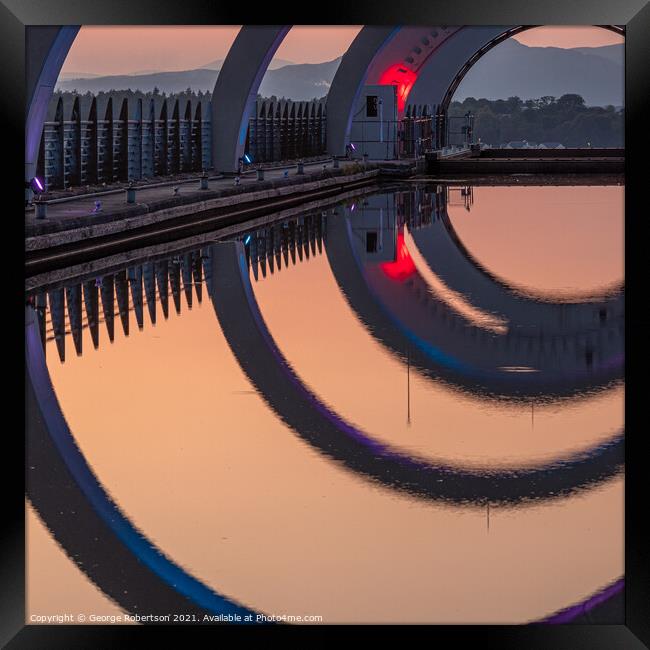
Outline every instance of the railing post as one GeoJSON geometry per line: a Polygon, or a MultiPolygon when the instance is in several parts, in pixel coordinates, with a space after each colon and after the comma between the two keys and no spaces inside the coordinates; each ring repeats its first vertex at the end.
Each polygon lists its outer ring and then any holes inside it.
{"type": "Polygon", "coordinates": [[[36,219],[45,219],[47,216],[47,203],[37,199],[34,203],[36,207],[36,219]]]}
{"type": "Polygon", "coordinates": [[[126,191],[127,203],[128,204],[134,204],[135,202],[136,190],[134,186],[133,181],[130,181],[126,191]]]}

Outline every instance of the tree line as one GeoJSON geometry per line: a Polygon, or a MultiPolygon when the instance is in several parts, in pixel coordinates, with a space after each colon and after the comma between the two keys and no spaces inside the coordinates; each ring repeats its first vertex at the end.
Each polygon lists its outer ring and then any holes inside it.
{"type": "Polygon", "coordinates": [[[624,109],[610,105],[605,107],[587,106],[581,95],[569,93],[557,98],[547,95],[536,99],[523,100],[516,96],[505,99],[492,100],[469,97],[462,102],[452,101],[449,110],[449,116],[462,116],[469,112],[474,115],[474,140],[494,146],[512,141],[547,142],[558,142],[567,147],[624,147],[624,109]]]}
{"type": "MultiPolygon", "coordinates": [[[[181,99],[200,100],[211,100],[212,93],[208,91],[194,90],[189,87],[185,90],[180,92],[172,93],[161,92],[158,87],[154,87],[152,91],[145,92],[138,90],[125,89],[120,90],[112,89],[109,91],[101,91],[95,94],[88,90],[84,93],[79,93],[76,89],[63,91],[57,89],[53,94],[55,98],[71,95],[78,95],[84,97],[100,97],[107,95],[118,93],[129,97],[146,99],[154,97],[159,97],[164,98],[173,96],[181,99]]],[[[267,97],[257,94],[257,101],[272,101],[277,103],[279,101],[294,101],[289,98],[283,97],[279,98],[275,95],[267,97]]],[[[327,95],[319,98],[314,98],[310,101],[322,103],[326,101],[327,95]]]]}

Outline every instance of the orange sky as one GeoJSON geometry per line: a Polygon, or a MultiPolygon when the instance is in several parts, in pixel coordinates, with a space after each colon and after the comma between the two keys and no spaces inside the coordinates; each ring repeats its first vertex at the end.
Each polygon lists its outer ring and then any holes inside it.
{"type": "MultiPolygon", "coordinates": [[[[240,27],[238,26],[83,26],[63,66],[62,73],[124,74],[160,70],[182,70],[196,68],[216,59],[224,58],[240,27]]],[[[299,63],[313,63],[331,60],[341,55],[359,31],[360,26],[295,26],[277,51],[276,57],[299,63]]],[[[562,26],[558,27],[543,27],[528,31],[515,38],[526,45],[567,47],[596,46],[622,42],[620,36],[599,28],[562,26]]]]}
{"type": "Polygon", "coordinates": [[[514,37],[518,41],[529,46],[546,47],[550,46],[566,48],[579,47],[594,47],[622,43],[624,39],[616,33],[600,28],[589,26],[578,27],[570,26],[548,26],[528,30],[514,37]]]}

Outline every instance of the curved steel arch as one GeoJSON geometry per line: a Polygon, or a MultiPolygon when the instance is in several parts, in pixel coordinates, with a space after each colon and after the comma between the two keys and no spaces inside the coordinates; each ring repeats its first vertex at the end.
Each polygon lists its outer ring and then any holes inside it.
{"type": "MultiPolygon", "coordinates": [[[[505,40],[522,32],[539,26],[533,25],[519,26],[515,25],[507,27],[484,27],[466,26],[459,29],[448,39],[428,58],[409,95],[409,102],[413,104],[425,104],[436,107],[443,112],[447,109],[456,90],[473,65],[490,50],[505,40]],[[432,66],[433,61],[442,64],[432,66]]],[[[597,25],[600,27],[624,36],[624,28],[616,25],[597,25]]]]}
{"type": "Polygon", "coordinates": [[[44,123],[50,99],[62,66],[73,42],[80,28],[79,26],[47,27],[26,27],[26,77],[27,89],[25,139],[25,180],[28,181],[35,175],[44,123]]]}
{"type": "Polygon", "coordinates": [[[212,96],[211,106],[212,114],[212,148],[214,170],[229,173],[237,171],[239,160],[243,155],[248,124],[262,79],[277,49],[290,29],[290,24],[279,26],[243,26],[228,52],[218,76],[212,96]]]}
{"type": "MultiPolygon", "coordinates": [[[[364,84],[396,84],[402,99],[401,103],[426,104],[446,107],[454,91],[471,66],[490,49],[510,36],[535,26],[474,26],[452,27],[443,26],[382,28],[366,25],[353,41],[343,58],[331,85],[327,100],[327,149],[331,155],[343,155],[348,142],[352,116],[357,99],[364,84]],[[409,81],[415,75],[415,81],[409,81]]],[[[623,35],[623,28],[611,25],[600,26],[623,35]]]]}

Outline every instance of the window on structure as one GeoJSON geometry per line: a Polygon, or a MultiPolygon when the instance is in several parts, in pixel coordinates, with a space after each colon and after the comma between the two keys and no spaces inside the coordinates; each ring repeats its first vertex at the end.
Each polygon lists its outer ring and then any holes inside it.
{"type": "Polygon", "coordinates": [[[377,117],[378,113],[378,96],[372,96],[368,95],[366,98],[367,102],[366,107],[366,117],[377,117]]]}
{"type": "Polygon", "coordinates": [[[373,253],[377,252],[377,242],[378,240],[376,231],[368,231],[366,234],[366,253],[373,253]]]}

